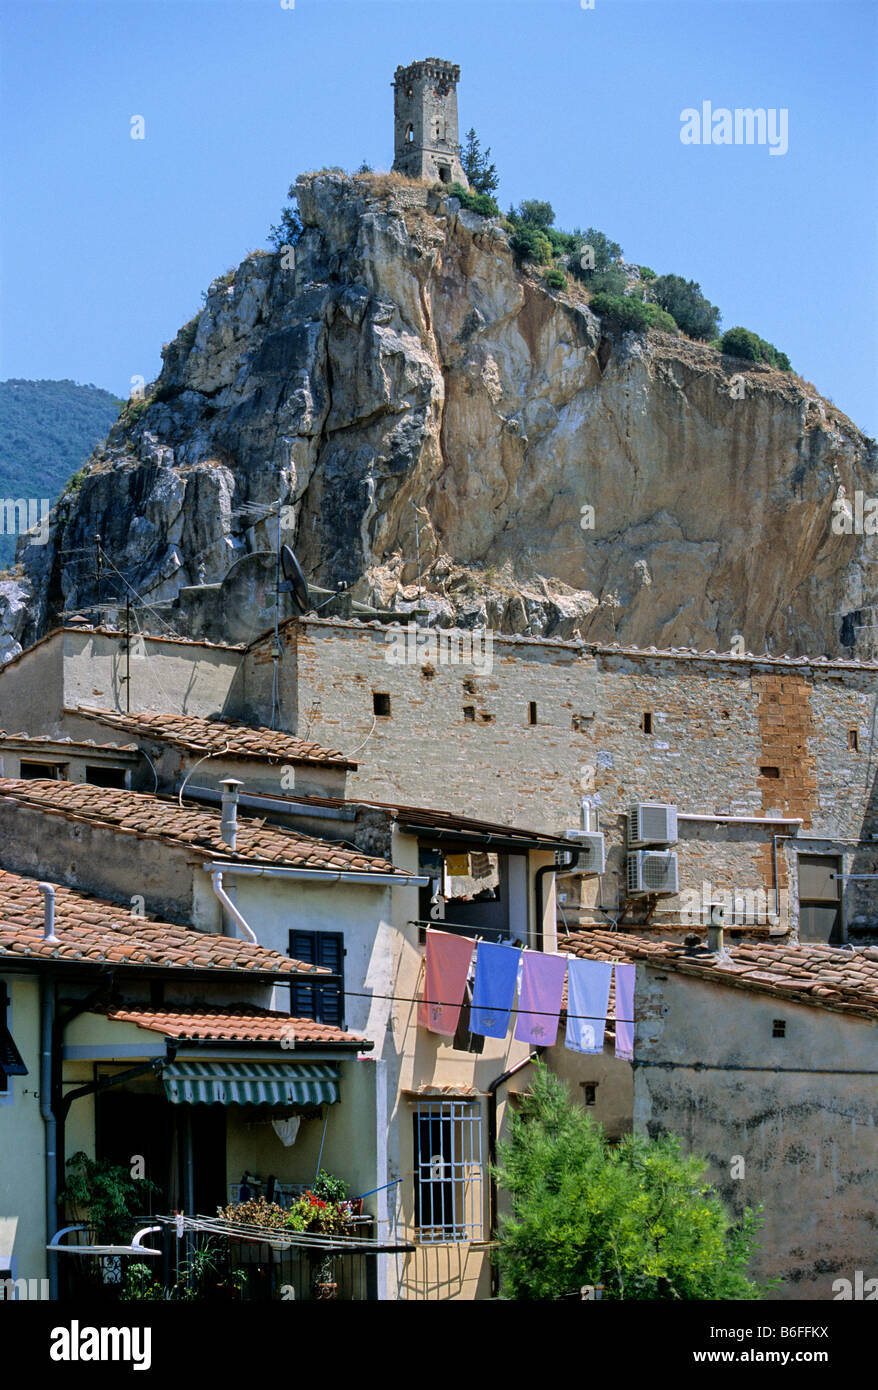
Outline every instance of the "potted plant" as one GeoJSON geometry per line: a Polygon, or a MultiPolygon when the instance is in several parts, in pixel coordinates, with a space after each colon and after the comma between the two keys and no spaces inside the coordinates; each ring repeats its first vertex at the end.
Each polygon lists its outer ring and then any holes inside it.
{"type": "MultiPolygon", "coordinates": [[[[66,1207],[70,1224],[87,1224],[94,1236],[94,1243],[101,1245],[129,1245],[133,1237],[138,1213],[146,1209],[148,1195],[159,1191],[158,1185],[145,1178],[133,1178],[128,1168],[110,1163],[102,1159],[92,1159],[83,1151],[78,1151],[66,1163],[67,1181],[58,1198],[66,1207]]],[[[117,1256],[99,1257],[102,1283],[122,1285],[121,1257],[117,1256]]]]}

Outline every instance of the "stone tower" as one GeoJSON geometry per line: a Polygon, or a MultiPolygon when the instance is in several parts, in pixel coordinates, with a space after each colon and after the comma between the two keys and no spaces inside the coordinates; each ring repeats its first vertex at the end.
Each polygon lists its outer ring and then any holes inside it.
{"type": "Polygon", "coordinates": [[[469,185],[460,161],[456,84],[460,75],[460,67],[435,57],[396,68],[394,79],[394,170],[413,178],[469,185]]]}

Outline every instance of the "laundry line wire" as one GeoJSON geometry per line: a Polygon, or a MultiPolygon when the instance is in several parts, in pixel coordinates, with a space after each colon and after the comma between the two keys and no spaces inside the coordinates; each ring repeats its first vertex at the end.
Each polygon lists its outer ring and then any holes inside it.
{"type": "MultiPolygon", "coordinates": [[[[365,991],[342,990],[346,998],[380,999],[413,1004],[425,1002],[431,1006],[453,1008],[463,1007],[465,1000],[449,1001],[441,1001],[414,996],[407,996],[392,994],[381,994],[365,991]]],[[[606,1020],[612,1022],[628,1023],[635,1024],[635,1019],[610,1018],[606,1015],[591,1015],[571,1013],[562,1008],[561,1012],[566,1018],[594,1021],[606,1020]]],[[[555,1011],[529,1008],[522,1010],[516,1006],[508,1010],[509,1014],[523,1012],[529,1016],[559,1017],[555,1011]]],[[[487,1006],[474,1005],[468,1000],[470,1008],[474,1007],[483,1009],[487,1006]]],[[[309,980],[308,983],[321,983],[319,976],[314,980],[309,980]]],[[[293,979],[292,983],[303,983],[293,979]]]]}

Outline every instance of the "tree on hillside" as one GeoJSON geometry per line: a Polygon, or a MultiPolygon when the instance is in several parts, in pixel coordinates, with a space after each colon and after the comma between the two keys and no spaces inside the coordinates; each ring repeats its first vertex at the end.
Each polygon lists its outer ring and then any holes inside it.
{"type": "Polygon", "coordinates": [[[673,317],[680,329],[690,337],[707,340],[715,339],[719,330],[720,311],[718,307],[711,305],[701,291],[700,285],[693,281],[685,281],[681,276],[663,274],[650,282],[650,287],[654,300],[673,317]]]}
{"type": "Polygon", "coordinates": [[[583,244],[591,247],[594,255],[594,272],[608,270],[613,263],[623,258],[621,245],[610,239],[602,232],[590,226],[581,236],[583,244]]]}
{"type": "Polygon", "coordinates": [[[521,202],[517,208],[510,207],[509,218],[514,222],[538,229],[547,228],[553,226],[555,214],[551,204],[542,200],[528,199],[521,202]]]}
{"type": "Polygon", "coordinates": [[[465,137],[466,142],[461,152],[461,162],[471,188],[478,194],[493,194],[500,186],[495,164],[490,162],[491,151],[490,146],[482,153],[481,145],[474,128],[470,128],[465,137]]]}
{"type": "Polygon", "coordinates": [[[746,1268],[754,1247],[758,1218],[748,1209],[737,1227],[713,1188],[704,1179],[706,1160],[681,1154],[680,1141],[671,1135],[652,1140],[630,1135],[612,1147],[598,1124],[570,1102],[563,1084],[540,1063],[533,1082],[512,1122],[510,1140],[500,1145],[495,1177],[500,1188],[512,1196],[512,1214],[500,1220],[498,1260],[504,1296],[514,1299],[557,1299],[587,1286],[602,1285],[606,1299],[759,1299],[767,1291],[746,1277],[746,1268]]]}

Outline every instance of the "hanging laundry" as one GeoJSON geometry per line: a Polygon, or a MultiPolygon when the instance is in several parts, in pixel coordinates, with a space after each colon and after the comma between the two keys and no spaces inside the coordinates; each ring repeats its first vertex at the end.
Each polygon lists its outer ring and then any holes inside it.
{"type": "Polygon", "coordinates": [[[504,1038],[508,1030],[510,1015],[513,1005],[521,951],[508,946],[484,942],[479,943],[477,951],[470,1030],[488,1037],[504,1038]]]}
{"type": "Polygon", "coordinates": [[[439,1034],[453,1036],[456,1032],[474,945],[471,939],[437,931],[427,930],[424,995],[418,1011],[418,1021],[421,1026],[439,1034]]]}
{"type": "Polygon", "coordinates": [[[488,854],[485,852],[477,851],[470,853],[470,870],[471,876],[477,880],[487,878],[491,876],[491,863],[488,854]]]}
{"type": "Polygon", "coordinates": [[[571,957],[568,963],[568,1010],[565,1043],[569,1049],[585,1053],[599,1053],[603,1051],[605,1031],[613,966],[609,963],[571,957]]]}
{"type": "Polygon", "coordinates": [[[556,1040],[567,961],[565,956],[526,951],[523,955],[521,983],[515,1039],[540,1046],[552,1046],[556,1040]]]}
{"type": "Polygon", "coordinates": [[[615,971],[616,1056],[629,1060],[633,1060],[634,1030],[634,996],[636,967],[632,965],[617,965],[615,971]]]}
{"type": "Polygon", "coordinates": [[[290,1117],[288,1118],[273,1118],[271,1122],[273,1129],[284,1146],[289,1148],[295,1142],[301,1123],[301,1117],[290,1117]]]}
{"type": "Polygon", "coordinates": [[[470,867],[468,854],[465,853],[461,854],[447,854],[445,857],[445,866],[447,874],[452,877],[464,877],[469,876],[470,867]]]}

